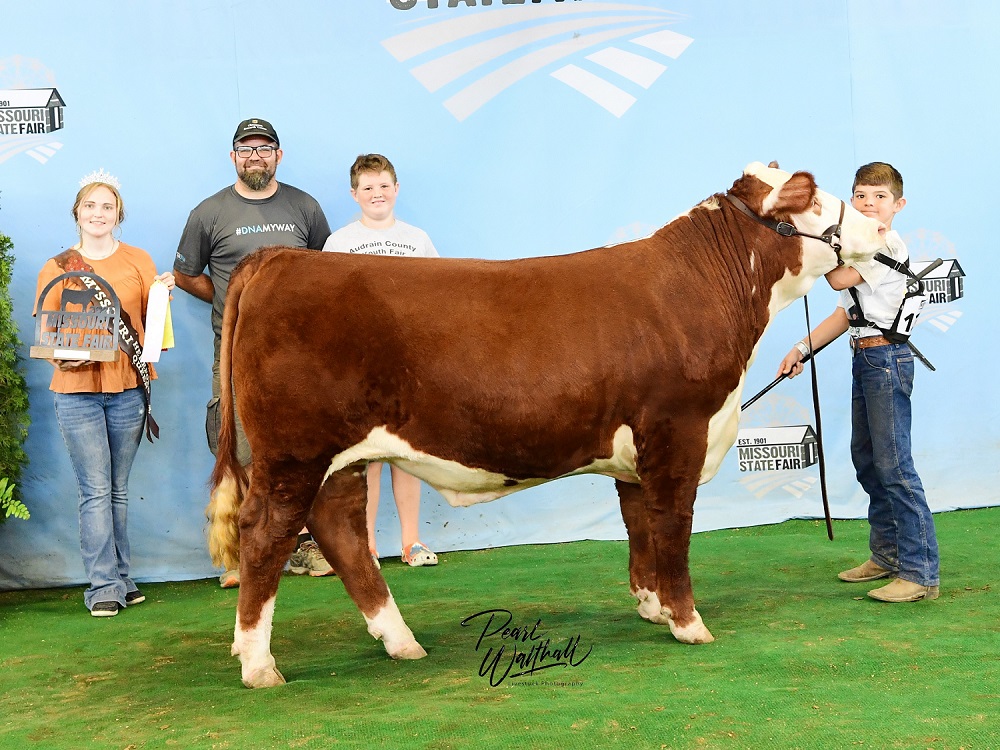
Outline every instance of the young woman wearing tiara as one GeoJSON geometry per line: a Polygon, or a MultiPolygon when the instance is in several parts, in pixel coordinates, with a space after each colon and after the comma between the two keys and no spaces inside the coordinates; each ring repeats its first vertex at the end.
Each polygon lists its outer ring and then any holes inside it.
{"type": "MultiPolygon", "coordinates": [[[[101,170],[84,177],[72,208],[80,242],[46,262],[39,274],[36,300],[53,279],[73,270],[85,275],[57,281],[47,294],[41,310],[61,310],[65,289],[78,293],[101,288],[86,273],[106,281],[117,295],[121,309],[120,339],[122,350],[115,361],[51,359],[55,369],[51,383],[57,420],[78,481],[80,535],[83,564],[90,583],[84,594],[85,604],[95,618],[113,616],[126,606],[141,603],[145,599],[130,577],[130,554],[127,530],[128,478],[145,425],[147,436],[158,432],[149,412],[149,382],[156,377],[152,366],[139,361],[144,338],[146,304],[152,284],[157,280],[173,290],[174,278],[171,272],[157,274],[154,262],[147,252],[119,241],[114,235],[125,215],[117,179],[101,170]]],[[[98,294],[89,304],[99,310],[102,296],[98,294]]]]}

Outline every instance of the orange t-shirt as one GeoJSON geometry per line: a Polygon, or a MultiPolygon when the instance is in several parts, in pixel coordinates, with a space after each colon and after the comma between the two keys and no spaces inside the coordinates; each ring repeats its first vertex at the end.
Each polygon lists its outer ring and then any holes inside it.
{"type": "MultiPolygon", "coordinates": [[[[141,344],[144,344],[144,320],[149,291],[156,275],[155,264],[147,252],[121,242],[114,253],[107,258],[97,260],[83,259],[94,269],[94,273],[109,283],[117,295],[122,308],[129,316],[141,344]]],[[[117,360],[112,362],[92,362],[73,371],[54,370],[50,390],[60,393],[117,393],[140,386],[141,380],[124,352],[120,352],[117,360]]],[[[71,283],[75,289],[80,286],[79,280],[64,280],[54,285],[43,302],[42,310],[59,310],[63,290],[71,283]]],[[[35,301],[48,283],[64,272],[53,259],[49,259],[39,273],[35,301]]],[[[151,379],[157,378],[153,366],[148,364],[151,379]]]]}

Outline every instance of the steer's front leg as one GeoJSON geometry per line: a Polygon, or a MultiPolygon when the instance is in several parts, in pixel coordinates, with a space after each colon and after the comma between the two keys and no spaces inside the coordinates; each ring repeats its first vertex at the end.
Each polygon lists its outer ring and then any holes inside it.
{"type": "Polygon", "coordinates": [[[629,543],[629,567],[630,593],[638,600],[638,611],[641,617],[657,624],[669,625],[669,617],[663,613],[656,591],[657,580],[656,567],[656,550],[641,486],[619,480],[616,484],[623,518],[627,530],[629,543]]]}
{"type": "MultiPolygon", "coordinates": [[[[704,438],[686,433],[648,436],[639,455],[639,474],[642,478],[641,494],[618,487],[630,538],[630,549],[634,550],[633,533],[645,557],[633,572],[639,574],[633,581],[633,593],[639,600],[639,613],[647,620],[668,625],[676,640],[691,644],[711,643],[714,639],[695,607],[688,560],[695,496],[706,453],[704,438]],[[651,564],[656,575],[649,574],[651,564]]],[[[657,430],[668,431],[662,425],[657,430]]]]}

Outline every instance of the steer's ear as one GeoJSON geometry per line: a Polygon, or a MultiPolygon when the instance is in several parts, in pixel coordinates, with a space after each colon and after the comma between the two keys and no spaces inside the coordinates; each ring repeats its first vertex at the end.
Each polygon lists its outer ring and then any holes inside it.
{"type": "Polygon", "coordinates": [[[764,202],[762,207],[765,214],[769,214],[780,219],[786,219],[792,215],[803,213],[811,207],[816,193],[816,184],[812,175],[807,172],[796,172],[791,178],[778,189],[774,190],[764,202]]]}

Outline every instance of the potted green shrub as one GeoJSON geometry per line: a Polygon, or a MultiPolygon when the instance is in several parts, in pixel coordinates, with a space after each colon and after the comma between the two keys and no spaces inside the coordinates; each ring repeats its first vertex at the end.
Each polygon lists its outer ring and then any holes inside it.
{"type": "Polygon", "coordinates": [[[22,501],[17,483],[21,476],[21,469],[27,461],[27,456],[23,448],[29,422],[27,384],[22,371],[22,358],[18,353],[21,345],[13,315],[13,307],[9,290],[14,262],[13,243],[9,237],[0,232],[0,524],[11,516],[24,519],[29,518],[29,511],[22,501]]]}

